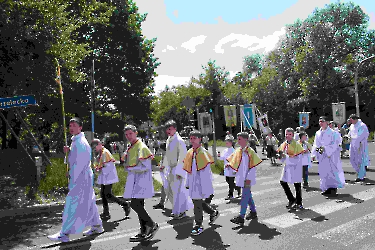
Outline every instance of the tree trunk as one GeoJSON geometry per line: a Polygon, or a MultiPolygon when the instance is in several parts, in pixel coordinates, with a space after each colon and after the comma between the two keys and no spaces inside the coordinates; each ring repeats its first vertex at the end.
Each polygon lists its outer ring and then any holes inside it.
{"type": "MultiPolygon", "coordinates": [[[[15,114],[13,112],[12,119],[14,125],[12,127],[16,135],[19,137],[21,129],[21,122],[15,114]]],[[[8,144],[8,148],[15,149],[17,149],[18,143],[18,142],[15,136],[12,134],[8,144]]]]}
{"type": "MultiPolygon", "coordinates": [[[[7,148],[7,137],[6,139],[7,131],[7,126],[5,122],[5,121],[2,120],[4,119],[0,119],[1,121],[2,126],[1,127],[1,135],[2,143],[1,147],[3,150],[7,148]]],[[[4,110],[3,111],[0,111],[1,112],[2,112],[5,118],[7,119],[7,116],[8,112],[4,110]]]]}

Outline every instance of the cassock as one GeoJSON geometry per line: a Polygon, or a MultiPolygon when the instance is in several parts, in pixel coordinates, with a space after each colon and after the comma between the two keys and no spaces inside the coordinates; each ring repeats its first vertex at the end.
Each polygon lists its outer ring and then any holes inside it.
{"type": "Polygon", "coordinates": [[[330,128],[328,126],[326,130],[321,129],[316,132],[313,146],[312,151],[312,156],[315,156],[319,163],[318,168],[320,179],[320,187],[323,192],[330,188],[343,188],[345,184],[345,179],[340,156],[341,147],[339,145],[341,140],[341,136],[330,128]],[[325,151],[321,154],[315,150],[323,146],[325,151]]]}
{"type": "Polygon", "coordinates": [[[141,199],[152,198],[154,195],[154,191],[152,173],[151,160],[153,159],[153,155],[150,150],[142,141],[138,139],[134,144],[129,147],[125,155],[124,159],[125,169],[128,173],[124,191],[123,198],[128,199],[136,198],[137,199],[141,199]]]}
{"type": "Polygon", "coordinates": [[[68,162],[70,167],[69,173],[70,177],[69,184],[69,192],[66,198],[63,214],[63,220],[61,232],[67,234],[75,234],[83,232],[84,228],[88,226],[98,225],[102,225],[102,222],[99,216],[93,184],[93,172],[91,168],[91,148],[82,131],[81,133],[72,137],[72,142],[68,158],[68,162]]]}
{"type": "Polygon", "coordinates": [[[284,163],[282,175],[280,180],[284,182],[291,183],[301,183],[302,181],[302,155],[303,149],[301,145],[295,140],[293,140],[289,143],[286,141],[281,144],[277,151],[278,152],[283,152],[285,156],[286,157],[279,160],[283,163],[284,163]]]}
{"type": "Polygon", "coordinates": [[[103,147],[101,152],[99,156],[99,161],[98,159],[99,164],[98,168],[102,169],[101,170],[99,176],[98,174],[97,184],[102,185],[100,184],[107,185],[119,182],[117,172],[115,165],[115,160],[111,153],[110,154],[109,150],[104,147],[103,147]]]}
{"type": "Polygon", "coordinates": [[[358,179],[362,179],[366,176],[366,172],[365,167],[369,165],[369,157],[368,144],[367,140],[369,135],[369,132],[366,124],[361,121],[359,118],[356,124],[351,124],[349,128],[349,136],[351,137],[350,148],[349,155],[350,153],[350,161],[352,166],[358,174],[358,179]]]}
{"type": "Polygon", "coordinates": [[[188,189],[191,199],[205,199],[209,197],[214,194],[213,181],[213,177],[210,165],[214,163],[212,156],[207,152],[208,151],[201,146],[195,150],[192,148],[189,150],[184,160],[184,166],[183,170],[187,171],[187,176],[186,187],[190,189],[188,189]]]}
{"type": "Polygon", "coordinates": [[[172,203],[172,214],[178,215],[193,208],[193,203],[189,195],[189,191],[185,189],[185,185],[187,177],[187,173],[183,169],[183,162],[187,152],[186,146],[184,141],[178,133],[177,131],[173,136],[168,138],[166,145],[166,153],[162,164],[165,168],[165,176],[167,177],[165,183],[165,187],[166,199],[172,203]],[[177,179],[177,175],[182,176],[181,180],[177,179]]]}

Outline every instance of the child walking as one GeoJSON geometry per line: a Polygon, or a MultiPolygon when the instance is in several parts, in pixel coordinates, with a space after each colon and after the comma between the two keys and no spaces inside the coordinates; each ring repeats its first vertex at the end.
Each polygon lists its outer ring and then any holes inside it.
{"type": "Polygon", "coordinates": [[[303,187],[306,188],[309,186],[308,183],[308,170],[311,166],[311,153],[312,145],[307,142],[307,136],[305,132],[301,132],[299,135],[300,139],[299,142],[302,146],[304,150],[302,154],[302,158],[303,176],[303,187]]]}
{"type": "Polygon", "coordinates": [[[234,198],[233,194],[235,188],[237,191],[238,197],[242,196],[241,195],[241,187],[236,186],[235,183],[235,177],[236,171],[231,168],[227,159],[235,150],[234,147],[234,137],[231,135],[227,135],[225,138],[225,143],[227,147],[222,153],[220,159],[224,161],[224,175],[228,184],[229,188],[228,194],[227,198],[224,199],[228,200],[232,200],[234,198]]]}
{"type": "Polygon", "coordinates": [[[98,163],[95,167],[96,171],[100,173],[97,180],[97,184],[101,185],[101,189],[100,194],[102,199],[103,205],[103,213],[100,215],[103,220],[109,220],[111,217],[109,211],[108,200],[112,201],[118,204],[123,207],[126,217],[128,217],[130,213],[130,205],[123,199],[118,198],[112,194],[112,184],[119,182],[116,168],[114,162],[116,161],[108,149],[103,146],[102,142],[98,139],[94,139],[91,144],[91,146],[95,151],[99,153],[98,158],[98,163]]]}
{"type": "Polygon", "coordinates": [[[248,220],[257,218],[257,214],[255,204],[252,195],[251,190],[251,186],[256,185],[256,166],[260,164],[262,161],[252,148],[251,149],[248,145],[249,134],[246,132],[241,132],[237,134],[238,145],[239,144],[241,148],[236,149],[234,153],[228,158],[229,164],[230,167],[237,172],[235,177],[236,185],[243,189],[242,194],[240,205],[240,214],[229,220],[233,223],[243,226],[244,223],[247,206],[250,206],[250,212],[246,218],[248,220]]]}
{"type": "Polygon", "coordinates": [[[183,169],[188,173],[186,184],[186,188],[189,189],[189,194],[193,202],[194,206],[195,224],[191,232],[191,236],[197,236],[203,232],[203,211],[210,214],[210,218],[209,225],[212,225],[219,216],[219,212],[206,203],[205,199],[214,193],[213,185],[212,182],[213,178],[210,166],[210,164],[214,163],[213,157],[201,145],[202,136],[201,132],[195,130],[190,133],[190,140],[192,147],[188,151],[184,161],[184,165],[183,169]]]}

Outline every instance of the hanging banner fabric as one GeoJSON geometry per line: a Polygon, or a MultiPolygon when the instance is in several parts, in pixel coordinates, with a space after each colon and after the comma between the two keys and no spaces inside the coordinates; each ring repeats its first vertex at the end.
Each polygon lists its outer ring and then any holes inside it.
{"type": "Polygon", "coordinates": [[[206,113],[199,113],[199,124],[200,130],[203,135],[212,134],[212,122],[211,115],[209,113],[205,112],[206,113]]]}
{"type": "Polygon", "coordinates": [[[269,126],[268,119],[268,118],[267,114],[264,114],[262,115],[257,118],[259,125],[259,127],[262,133],[264,134],[268,134],[271,130],[269,126]]]}
{"type": "Polygon", "coordinates": [[[333,120],[335,123],[342,124],[346,122],[346,111],[345,102],[341,102],[339,103],[332,103],[333,116],[333,120]]]}
{"type": "Polygon", "coordinates": [[[236,107],[235,105],[225,105],[224,108],[224,112],[225,116],[226,126],[229,127],[236,126],[237,124],[236,107]]]}
{"type": "Polygon", "coordinates": [[[305,129],[309,127],[309,113],[311,112],[299,112],[299,125],[304,127],[305,129]]]}
{"type": "Polygon", "coordinates": [[[255,104],[245,104],[244,107],[244,113],[247,119],[245,119],[244,123],[244,127],[250,128],[251,127],[257,129],[257,126],[255,112],[255,104]]]}

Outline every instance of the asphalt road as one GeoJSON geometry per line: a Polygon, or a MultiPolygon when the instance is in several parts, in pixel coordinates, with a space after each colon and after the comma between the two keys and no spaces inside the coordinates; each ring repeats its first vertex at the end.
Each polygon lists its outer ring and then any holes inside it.
{"type": "MultiPolygon", "coordinates": [[[[320,194],[319,183],[319,177],[316,163],[310,170],[309,182],[311,187],[303,192],[304,211],[289,213],[285,207],[287,201],[279,182],[282,166],[270,166],[270,161],[266,160],[257,167],[257,183],[252,189],[254,198],[258,213],[258,219],[246,222],[243,228],[237,227],[228,220],[239,213],[238,202],[227,203],[224,199],[227,194],[227,185],[223,176],[216,175],[214,180],[215,194],[213,203],[218,205],[221,215],[214,226],[207,226],[208,219],[206,215],[204,224],[205,230],[200,236],[191,237],[190,232],[193,225],[193,211],[189,211],[187,217],[179,221],[171,221],[168,216],[171,211],[153,210],[151,206],[158,202],[159,198],[150,199],[146,201],[146,208],[154,220],[159,223],[160,229],[152,241],[141,243],[130,243],[128,238],[138,233],[138,220],[136,214],[132,211],[130,220],[123,220],[123,210],[116,204],[110,204],[112,219],[104,223],[105,233],[94,237],[84,237],[80,235],[72,235],[70,243],[55,244],[47,239],[46,235],[59,231],[61,224],[61,210],[38,213],[30,215],[7,217],[0,218],[2,228],[0,249],[110,249],[210,249],[214,250],[229,249],[298,249],[363,250],[375,249],[375,166],[369,168],[366,183],[356,183],[352,182],[356,177],[348,159],[342,159],[347,184],[344,189],[339,190],[339,195],[335,198],[327,199],[320,194]]],[[[373,163],[375,159],[375,144],[370,142],[370,157],[373,163]]],[[[166,208],[172,208],[169,203],[166,208]]],[[[102,207],[98,205],[101,212],[102,207]]]]}

